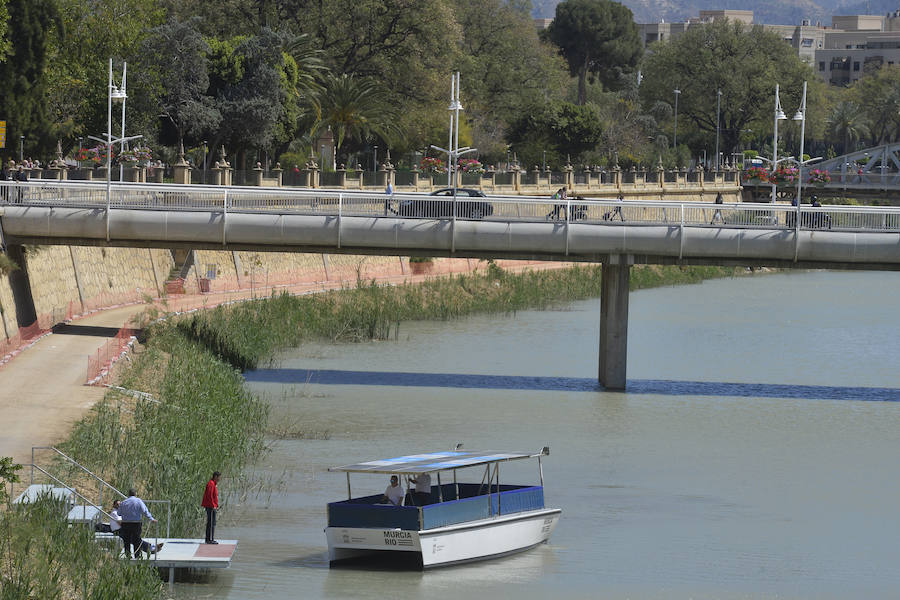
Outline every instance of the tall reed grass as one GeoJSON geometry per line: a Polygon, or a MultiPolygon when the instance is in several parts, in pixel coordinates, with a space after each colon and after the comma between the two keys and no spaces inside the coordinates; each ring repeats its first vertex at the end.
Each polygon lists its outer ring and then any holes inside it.
{"type": "MultiPolygon", "coordinates": [[[[449,320],[477,313],[511,313],[525,309],[542,309],[554,305],[599,295],[602,267],[596,265],[510,274],[490,263],[484,273],[432,279],[423,283],[388,286],[370,282],[358,282],[356,288],[298,297],[285,294],[229,307],[221,307],[178,320],[177,327],[189,337],[198,340],[229,363],[242,370],[255,368],[279,349],[298,345],[305,340],[357,341],[371,339],[389,339],[404,320],[449,320]]],[[[735,270],[715,267],[639,267],[632,270],[632,289],[663,285],[698,282],[708,278],[730,276],[735,270]]]]}
{"type": "Polygon", "coordinates": [[[108,551],[93,540],[93,530],[83,527],[70,527],[65,519],[65,509],[60,503],[45,497],[32,504],[19,505],[0,513],[0,600],[67,600],[73,598],[92,600],[142,600],[159,596],[162,583],[155,571],[145,566],[119,560],[116,554],[108,551]]]}

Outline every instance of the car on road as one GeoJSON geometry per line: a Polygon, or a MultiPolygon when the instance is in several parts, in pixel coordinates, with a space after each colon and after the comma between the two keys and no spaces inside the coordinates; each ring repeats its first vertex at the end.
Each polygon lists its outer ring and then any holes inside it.
{"type": "MultiPolygon", "coordinates": [[[[403,216],[438,218],[452,218],[454,213],[454,188],[443,188],[430,193],[428,198],[401,201],[396,211],[398,215],[403,216]]],[[[493,206],[490,202],[483,200],[472,200],[472,198],[485,198],[485,194],[479,190],[467,188],[457,188],[455,192],[456,218],[480,220],[493,214],[493,206]]]]}

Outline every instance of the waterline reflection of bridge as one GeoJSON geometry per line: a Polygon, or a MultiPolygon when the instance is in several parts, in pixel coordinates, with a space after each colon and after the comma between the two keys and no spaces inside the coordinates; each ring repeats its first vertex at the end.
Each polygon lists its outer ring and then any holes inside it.
{"type": "Polygon", "coordinates": [[[699,264],[733,266],[900,270],[900,209],[855,207],[796,208],[780,204],[731,204],[619,201],[611,199],[552,200],[547,198],[495,197],[453,201],[445,197],[255,188],[123,184],[112,186],[109,197],[103,184],[59,183],[0,184],[0,233],[4,244],[94,245],[331,253],[501,258],[596,262],[603,264],[599,381],[608,388],[624,389],[630,267],[634,264],[699,264]]]}

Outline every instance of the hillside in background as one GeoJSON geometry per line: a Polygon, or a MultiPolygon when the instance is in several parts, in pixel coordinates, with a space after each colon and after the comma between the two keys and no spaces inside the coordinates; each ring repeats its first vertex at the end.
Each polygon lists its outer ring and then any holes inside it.
{"type": "MultiPolygon", "coordinates": [[[[624,0],[622,3],[631,9],[637,23],[672,22],[684,21],[689,18],[698,16],[700,10],[734,9],[741,10],[753,10],[756,23],[798,25],[804,19],[810,19],[813,24],[817,22],[830,26],[832,15],[869,14],[884,14],[900,9],[900,0],[871,0],[865,1],[815,0],[624,0]]],[[[553,18],[556,6],[562,0],[532,0],[534,18],[553,18]]]]}

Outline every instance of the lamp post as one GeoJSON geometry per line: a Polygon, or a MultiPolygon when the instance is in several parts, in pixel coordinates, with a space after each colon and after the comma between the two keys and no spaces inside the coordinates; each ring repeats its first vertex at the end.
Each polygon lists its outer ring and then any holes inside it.
{"type": "Polygon", "coordinates": [[[207,163],[208,151],[207,140],[202,141],[203,151],[203,183],[205,184],[208,182],[207,177],[207,167],[208,161],[207,163]]]}
{"type": "MultiPolygon", "coordinates": [[[[125,103],[127,98],[126,87],[127,63],[123,62],[122,84],[120,90],[120,96],[115,96],[121,99],[122,103],[121,135],[120,152],[120,156],[124,152],[126,143],[125,138],[125,103]]],[[[120,161],[120,177],[119,182],[123,181],[124,164],[120,161]]]]}
{"type": "MultiPolygon", "coordinates": [[[[773,155],[772,166],[773,172],[777,169],[778,161],[777,151],[778,141],[778,121],[787,119],[780,104],[779,91],[779,84],[776,84],[775,99],[774,122],[773,147],[773,155]]],[[[771,201],[774,203],[776,199],[777,185],[773,180],[771,195],[771,201]]]]}
{"type": "Polygon", "coordinates": [[[546,150],[542,151],[542,170],[546,170],[546,150]]]}
{"type": "Polygon", "coordinates": [[[373,172],[377,172],[377,154],[378,146],[374,144],[373,149],[374,149],[373,156],[373,172]]]}
{"type": "MultiPolygon", "coordinates": [[[[107,144],[107,184],[106,188],[107,204],[107,215],[110,206],[111,198],[111,156],[113,139],[112,136],[112,102],[114,98],[123,100],[127,97],[124,90],[119,90],[117,86],[113,83],[112,73],[113,59],[109,58],[108,83],[108,109],[107,144]]],[[[122,142],[124,148],[124,136],[122,136],[122,142]]]]}
{"type": "Polygon", "coordinates": [[[720,128],[720,104],[722,93],[720,89],[717,92],[717,106],[716,129],[716,151],[714,165],[715,163],[715,170],[718,171],[720,166],[719,161],[719,150],[720,128]]]}
{"type": "Polygon", "coordinates": [[[821,157],[815,157],[807,160],[803,160],[804,154],[805,128],[805,117],[807,106],[806,102],[807,94],[807,82],[804,80],[801,104],[796,114],[794,115],[793,120],[801,122],[800,155],[800,160],[798,160],[797,202],[797,226],[799,229],[802,184],[803,174],[803,167],[811,163],[821,160],[821,157]]]}
{"type": "Polygon", "coordinates": [[[674,89],[675,102],[674,107],[674,124],[673,147],[677,150],[677,127],[678,105],[678,100],[681,90],[679,89],[674,89]]]}
{"type": "Polygon", "coordinates": [[[794,115],[793,120],[801,122],[801,126],[800,149],[798,165],[797,194],[797,228],[799,228],[802,184],[804,160],[804,151],[805,121],[806,105],[807,83],[808,82],[804,81],[802,98],[800,106],[796,114],[794,115]]]}
{"type": "Polygon", "coordinates": [[[24,135],[20,135],[20,163],[21,165],[24,161],[23,155],[24,143],[25,136],[24,135]]]}
{"type": "Polygon", "coordinates": [[[457,184],[457,179],[454,175],[458,168],[459,157],[464,154],[478,151],[474,148],[466,147],[461,148],[458,146],[459,112],[464,110],[459,98],[460,86],[460,73],[451,74],[451,102],[449,107],[450,119],[449,148],[445,149],[431,144],[431,148],[447,154],[448,158],[448,187],[452,187],[454,200],[454,225],[456,212],[455,208],[457,184]]]}

